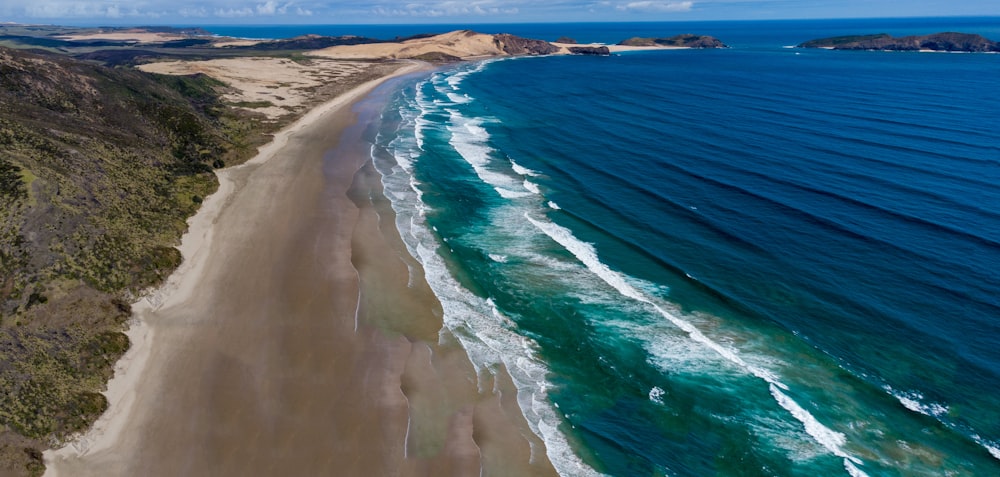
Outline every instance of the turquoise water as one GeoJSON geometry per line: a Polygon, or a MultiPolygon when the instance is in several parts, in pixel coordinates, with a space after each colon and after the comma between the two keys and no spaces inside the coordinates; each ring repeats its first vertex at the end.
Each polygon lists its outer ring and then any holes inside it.
{"type": "MultiPolygon", "coordinates": [[[[1000,55],[843,52],[784,48],[811,38],[882,31],[898,35],[964,30],[1000,40],[1000,18],[534,25],[474,25],[474,29],[549,39],[568,34],[583,42],[691,32],[715,35],[734,48],[715,51],[667,51],[606,57],[546,57],[461,64],[404,86],[386,110],[372,152],[397,215],[398,229],[444,306],[446,324],[461,339],[481,373],[505,366],[515,379],[523,412],[562,475],[1000,475],[1000,137],[1000,55]]],[[[355,34],[383,38],[427,32],[427,26],[309,27],[248,27],[215,33],[249,37],[286,37],[304,33],[355,34]]]]}
{"type": "MultiPolygon", "coordinates": [[[[516,59],[459,65],[404,88],[387,110],[373,154],[397,213],[399,229],[445,307],[445,319],[484,372],[503,363],[519,385],[522,409],[563,475],[1000,475],[1000,219],[1000,132],[996,127],[1000,56],[795,50],[782,47],[837,30],[837,22],[823,23],[820,35],[803,35],[811,23],[729,24],[731,50],[639,53],[602,58],[562,57],[516,59]]],[[[943,19],[929,31],[954,29],[943,19]]],[[[877,31],[909,28],[889,22],[877,31]]]]}

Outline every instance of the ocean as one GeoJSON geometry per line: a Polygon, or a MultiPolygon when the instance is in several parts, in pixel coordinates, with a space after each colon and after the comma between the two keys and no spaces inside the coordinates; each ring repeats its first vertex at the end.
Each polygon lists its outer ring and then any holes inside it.
{"type": "MultiPolygon", "coordinates": [[[[505,367],[514,378],[522,411],[562,475],[662,476],[747,475],[1000,475],[1000,55],[807,50],[788,47],[813,38],[860,33],[920,34],[958,30],[1000,39],[998,18],[939,18],[685,23],[474,25],[477,30],[552,40],[565,34],[583,42],[690,33],[716,35],[732,49],[640,52],[603,57],[550,57],[489,60],[445,68],[406,83],[386,108],[371,153],[394,209],[399,232],[443,305],[445,325],[460,339],[481,373],[505,367]]],[[[215,33],[252,38],[347,33],[386,38],[431,30],[426,26],[288,27],[284,34],[244,27],[215,33]]]]}

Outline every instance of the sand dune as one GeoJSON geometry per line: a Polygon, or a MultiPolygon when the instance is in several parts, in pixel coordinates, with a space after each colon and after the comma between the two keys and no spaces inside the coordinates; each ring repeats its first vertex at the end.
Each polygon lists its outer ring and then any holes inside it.
{"type": "Polygon", "coordinates": [[[135,30],[95,33],[89,33],[70,35],[57,36],[56,38],[73,41],[83,41],[100,40],[121,41],[141,43],[158,43],[189,38],[189,36],[172,33],[153,32],[142,29],[133,29],[135,30]]]}
{"type": "Polygon", "coordinates": [[[441,53],[464,59],[468,59],[506,55],[499,44],[494,40],[494,35],[482,34],[467,30],[460,30],[431,37],[410,40],[400,43],[380,43],[374,44],[337,46],[311,52],[310,55],[324,57],[344,59],[392,59],[415,58],[425,54],[441,53]]]}
{"type": "MultiPolygon", "coordinates": [[[[330,58],[358,60],[363,59],[408,59],[425,57],[429,55],[442,54],[467,60],[501,56],[510,56],[504,49],[503,43],[494,35],[478,33],[468,30],[461,30],[434,36],[410,40],[399,43],[385,43],[337,46],[311,52],[308,55],[330,58]]],[[[611,53],[642,50],[673,49],[686,49],[681,47],[659,46],[640,47],[616,45],[606,45],[598,43],[580,44],[569,44],[551,43],[559,49],[555,54],[570,54],[569,47],[594,46],[607,46],[611,53]]]]}
{"type": "Polygon", "coordinates": [[[147,72],[174,75],[205,74],[225,83],[233,89],[223,98],[234,104],[264,114],[273,120],[289,114],[301,112],[316,95],[316,88],[362,74],[377,67],[374,63],[341,61],[319,58],[305,62],[298,62],[283,58],[266,58],[253,57],[217,59],[204,61],[175,61],[144,64],[137,68],[147,72]]]}

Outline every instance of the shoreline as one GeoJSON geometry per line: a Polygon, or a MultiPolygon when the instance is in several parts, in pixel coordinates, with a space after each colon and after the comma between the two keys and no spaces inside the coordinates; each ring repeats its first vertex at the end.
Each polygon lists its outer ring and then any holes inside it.
{"type": "MultiPolygon", "coordinates": [[[[293,123],[276,133],[270,142],[258,148],[258,154],[243,164],[215,171],[219,181],[219,188],[205,199],[197,213],[188,219],[188,228],[177,247],[183,257],[182,263],[167,279],[164,283],[132,304],[132,313],[126,333],[130,341],[130,348],[115,366],[115,372],[104,393],[110,406],[86,433],[71,440],[62,447],[44,451],[46,466],[50,470],[52,460],[73,456],[83,456],[109,448],[118,437],[132,410],[136,382],[147,365],[154,331],[147,321],[149,314],[170,304],[181,302],[192,294],[197,277],[203,274],[207,258],[211,251],[214,233],[213,224],[234,193],[237,183],[231,176],[237,171],[272,159],[280,149],[287,144],[290,136],[315,122],[322,116],[356,101],[382,83],[393,78],[418,71],[422,65],[415,64],[400,68],[390,75],[367,82],[311,110],[293,123]]],[[[60,474],[47,470],[45,474],[55,476],[60,474]]]]}
{"type": "MultiPolygon", "coordinates": [[[[189,228],[179,247],[185,260],[163,285],[133,305],[133,315],[127,333],[132,344],[129,350],[115,366],[115,374],[108,384],[109,408],[87,432],[73,439],[61,448],[45,451],[46,475],[127,475],[143,467],[167,476],[171,470],[157,467],[156,459],[147,459],[145,445],[134,444],[136,440],[148,439],[157,409],[149,404],[162,404],[156,390],[177,369],[169,361],[183,360],[193,338],[203,341],[217,323],[191,318],[189,311],[214,297],[199,293],[206,285],[224,289],[229,284],[212,280],[219,270],[211,265],[219,263],[218,255],[226,255],[227,239],[244,232],[227,230],[224,224],[234,221],[232,208],[241,206],[245,195],[261,196],[267,192],[249,192],[248,183],[268,167],[280,167],[271,160],[281,154],[289,154],[315,138],[306,137],[320,133],[319,143],[329,143],[329,136],[346,135],[348,130],[357,126],[350,122],[354,109],[383,82],[427,68],[422,63],[402,67],[391,74],[368,82],[313,109],[298,120],[275,135],[272,141],[259,149],[258,155],[243,165],[218,171],[220,185],[217,192],[208,197],[197,213],[189,219],[189,228]],[[323,127],[336,114],[343,129],[333,128],[334,134],[324,134],[323,127]],[[179,323],[165,322],[163,314],[171,314],[170,321],[180,318],[179,323]],[[132,456],[118,448],[132,446],[132,456]],[[210,329],[187,328],[191,324],[210,329]]],[[[389,406],[373,406],[375,413],[380,420],[388,419],[384,432],[398,427],[399,417],[404,417],[405,433],[387,448],[402,446],[401,462],[384,463],[381,454],[358,465],[357,469],[369,469],[393,465],[405,475],[438,475],[482,468],[487,455],[520,456],[521,448],[534,447],[537,443],[511,444],[512,436],[509,427],[514,427],[515,440],[521,426],[512,416],[492,411],[485,403],[510,401],[504,396],[490,392],[485,397],[461,388],[472,365],[463,349],[440,344],[433,322],[421,324],[420,329],[404,332],[402,337],[390,330],[380,331],[381,325],[372,316],[377,314],[378,303],[368,303],[373,299],[386,299],[385,291],[364,283],[371,275],[384,281],[387,275],[381,269],[370,272],[358,257],[359,253],[347,251],[352,266],[354,286],[347,285],[342,295],[353,295],[356,303],[352,304],[353,320],[349,325],[355,341],[351,347],[363,348],[353,356],[381,355],[375,361],[386,365],[389,373],[376,387],[384,389],[383,399],[389,406]],[[463,403],[431,412],[421,408],[440,406],[423,394],[434,394],[435,380],[445,385],[437,390],[450,390],[453,395],[442,397],[463,403]],[[432,414],[428,422],[431,427],[445,426],[444,439],[440,442],[441,433],[427,432],[412,428],[419,414],[432,414]],[[497,441],[509,441],[501,445],[480,445],[482,435],[503,436],[497,441]],[[448,369],[466,368],[457,378],[440,372],[438,365],[448,369]],[[473,422],[477,419],[492,423],[484,430],[473,422]],[[416,391],[407,395],[403,385],[416,391]],[[414,453],[423,461],[414,462],[414,453]],[[400,374],[394,383],[392,373],[400,374]],[[415,359],[430,366],[413,363],[415,359]],[[496,424],[497,418],[507,423],[496,424]],[[473,436],[474,427],[479,439],[473,436]]],[[[386,214],[377,212],[374,204],[358,212],[356,229],[349,240],[357,247],[371,251],[372,230],[385,239],[383,231],[378,230],[386,214]]],[[[330,171],[331,151],[326,151],[323,163],[324,175],[343,183],[346,175],[347,189],[340,186],[339,193],[350,192],[365,166],[354,170],[330,171]]],[[[350,369],[363,367],[365,381],[378,368],[370,363],[348,363],[347,375],[338,378],[341,382],[350,377],[350,369]]],[[[215,460],[216,454],[208,454],[209,462],[222,466],[215,470],[234,475],[239,473],[238,467],[215,460]]],[[[427,306],[423,313],[428,316],[441,315],[433,306],[437,299],[421,295],[421,306],[427,306]]],[[[375,188],[379,176],[369,164],[366,188],[375,188]]],[[[175,462],[170,456],[176,449],[168,448],[161,457],[160,464],[175,462]]],[[[535,465],[538,475],[552,475],[551,466],[535,465]]],[[[208,337],[208,343],[217,344],[212,339],[224,341],[230,337],[224,333],[208,337]]],[[[268,345],[252,339],[250,353],[260,352],[255,348],[268,345]]],[[[348,143],[356,148],[360,145],[347,139],[337,143],[336,150],[348,143]]],[[[191,392],[197,395],[204,394],[204,386],[196,385],[191,392]]],[[[409,279],[409,272],[405,264],[402,282],[405,287],[409,279]]],[[[326,185],[323,195],[327,196],[339,187],[326,185]]],[[[499,459],[490,466],[510,465],[499,459]]],[[[275,178],[266,178],[265,183],[276,186],[275,178]]],[[[210,312],[216,312],[217,303],[206,308],[210,312]]],[[[275,373],[280,379],[293,371],[275,373]]],[[[179,436],[191,437],[188,431],[179,431],[179,436]]],[[[247,232],[267,235],[258,228],[247,232]]],[[[389,310],[399,315],[404,309],[389,310]]],[[[189,416],[198,412],[185,409],[189,416]]],[[[395,234],[399,240],[394,227],[388,235],[395,234]]],[[[279,406],[279,416],[286,414],[279,406]]],[[[407,319],[404,313],[396,319],[407,319]]],[[[364,253],[374,258],[377,253],[364,253]]],[[[240,256],[238,251],[228,256],[240,256]]],[[[248,343],[236,343],[245,348],[248,343]]],[[[266,368],[272,363],[261,363],[266,368]]],[[[268,205],[266,198],[261,204],[268,205]]]]}

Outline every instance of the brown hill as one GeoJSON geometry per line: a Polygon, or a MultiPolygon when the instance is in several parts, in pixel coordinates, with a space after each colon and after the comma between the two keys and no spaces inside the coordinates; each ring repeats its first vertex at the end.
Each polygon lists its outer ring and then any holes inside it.
{"type": "Polygon", "coordinates": [[[478,33],[468,30],[460,30],[448,33],[412,39],[401,42],[393,42],[359,45],[348,45],[331,47],[308,53],[312,55],[343,59],[412,59],[427,58],[470,59],[501,56],[536,55],[557,53],[559,49],[548,42],[522,38],[507,34],[492,35],[478,33]]]}

